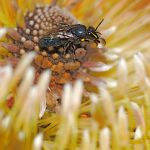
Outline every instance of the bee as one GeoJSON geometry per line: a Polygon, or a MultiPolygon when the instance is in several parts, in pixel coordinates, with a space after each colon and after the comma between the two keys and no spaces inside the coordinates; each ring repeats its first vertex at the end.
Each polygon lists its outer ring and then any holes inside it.
{"type": "Polygon", "coordinates": [[[60,31],[64,31],[68,34],[70,34],[70,32],[76,41],[77,39],[81,41],[81,42],[88,41],[92,41],[96,43],[97,44],[101,42],[102,42],[103,46],[104,44],[105,46],[106,42],[101,36],[101,33],[97,31],[98,28],[104,20],[105,19],[102,19],[99,24],[98,24],[96,28],[95,28],[91,26],[88,27],[88,28],[84,25],[80,24],[70,25],[61,23],[62,27],[61,25],[60,31]]]}
{"type": "Polygon", "coordinates": [[[97,31],[98,28],[103,21],[105,19],[101,19],[103,20],[98,24],[96,28],[92,27],[93,26],[86,27],[85,25],[79,24],[70,25],[63,23],[59,23],[60,27],[58,31],[59,32],[51,33],[50,35],[43,37],[39,40],[39,47],[42,49],[48,49],[48,47],[53,46],[51,47],[57,48],[61,47],[65,48],[65,51],[70,50],[72,50],[74,54],[75,53],[75,49],[83,42],[89,42],[91,41],[97,44],[97,45],[100,43],[104,45],[105,45],[106,42],[105,41],[101,36],[101,33],[97,31]]]}

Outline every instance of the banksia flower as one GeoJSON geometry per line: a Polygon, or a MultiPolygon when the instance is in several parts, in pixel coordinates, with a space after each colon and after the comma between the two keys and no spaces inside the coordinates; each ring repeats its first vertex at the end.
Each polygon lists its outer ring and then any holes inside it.
{"type": "Polygon", "coordinates": [[[8,0],[5,0],[0,7],[2,7],[0,15],[1,36],[0,59],[1,72],[0,89],[0,109],[2,112],[0,119],[2,126],[1,131],[5,137],[1,144],[4,148],[12,148],[19,143],[21,149],[85,149],[93,150],[98,149],[107,150],[112,149],[116,150],[123,149],[150,149],[149,138],[150,125],[149,116],[150,116],[149,89],[150,85],[149,78],[150,73],[149,68],[149,30],[149,16],[150,4],[147,0],[131,1],[112,1],[107,2],[103,1],[80,1],[76,0],[70,1],[34,1],[30,0],[29,3],[22,0],[8,2],[8,0]],[[106,40],[106,47],[97,47],[94,43],[88,42],[79,43],[75,50],[65,51],[65,48],[47,47],[43,47],[41,40],[61,31],[60,24],[66,29],[66,24],[70,26],[76,24],[80,23],[86,26],[97,26],[102,17],[105,20],[97,31],[101,33],[100,37],[102,45],[106,40]],[[6,143],[5,138],[14,137],[12,142],[6,143]],[[48,72],[41,74],[46,69],[52,70],[50,78],[48,72]],[[32,65],[33,69],[28,66],[33,58],[32,65]],[[21,61],[27,56],[30,60],[25,61],[21,61]],[[12,13],[7,11],[7,7],[12,9],[12,13]],[[26,54],[33,51],[37,54],[26,54]],[[13,67],[5,66],[10,63],[13,67]],[[11,120],[16,124],[11,124],[11,120]],[[27,73],[23,75],[26,69],[27,73]],[[19,138],[23,139],[21,143],[19,138]],[[25,115],[25,119],[21,118],[25,115]]]}
{"type": "MultiPolygon", "coordinates": [[[[54,5],[55,6],[47,6],[43,7],[38,6],[32,11],[27,12],[25,16],[25,22],[22,28],[19,24],[16,29],[8,29],[7,37],[11,40],[10,43],[4,41],[1,45],[10,51],[12,54],[13,59],[17,59],[21,57],[25,53],[31,51],[36,51],[38,55],[35,58],[33,66],[34,65],[36,68],[37,73],[37,77],[41,71],[47,68],[51,69],[52,72],[50,84],[50,90],[47,94],[47,104],[51,106],[52,101],[60,101],[61,98],[63,85],[68,82],[72,82],[79,78],[83,80],[88,84],[95,85],[99,79],[89,74],[90,68],[91,66],[94,71],[94,67],[99,67],[100,64],[95,62],[94,58],[95,54],[99,61],[102,55],[97,47],[93,48],[86,42],[80,42],[73,51],[70,46],[68,50],[65,50],[67,46],[70,41],[66,43],[64,47],[60,46],[57,49],[53,46],[46,47],[46,43],[48,46],[48,41],[43,41],[42,37],[48,37],[46,40],[50,37],[51,34],[65,34],[63,30],[66,26],[70,26],[78,23],[78,21],[68,12],[54,5]],[[64,25],[60,25],[63,23],[64,25]],[[60,29],[62,32],[60,33],[60,29]]],[[[56,38],[54,42],[59,39],[58,44],[62,42],[62,38],[56,38]]],[[[105,42],[103,38],[100,38],[102,44],[105,42]]],[[[73,40],[72,45],[76,42],[77,41],[73,40]]],[[[4,61],[8,61],[9,57],[4,61]]],[[[76,35],[71,35],[74,36],[76,35]]]]}

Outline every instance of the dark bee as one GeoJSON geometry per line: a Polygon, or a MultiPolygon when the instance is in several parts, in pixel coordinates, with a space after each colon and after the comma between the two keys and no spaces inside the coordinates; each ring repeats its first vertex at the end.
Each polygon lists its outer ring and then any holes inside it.
{"type": "Polygon", "coordinates": [[[74,37],[75,40],[79,39],[81,42],[84,41],[92,41],[96,43],[97,44],[101,42],[102,42],[103,46],[104,45],[106,44],[105,40],[101,37],[101,33],[97,31],[98,28],[103,21],[104,20],[103,18],[99,24],[98,24],[96,28],[95,28],[91,26],[88,27],[88,28],[84,25],[80,24],[70,25],[64,24],[60,24],[62,25],[60,29],[60,31],[64,31],[69,34],[71,33],[74,37]]]}
{"type": "Polygon", "coordinates": [[[61,47],[65,48],[65,51],[70,50],[70,49],[73,50],[73,54],[78,45],[79,46],[82,42],[89,42],[91,41],[97,44],[100,43],[105,44],[105,40],[101,37],[101,33],[97,31],[98,28],[103,21],[103,19],[98,25],[96,28],[89,26],[88,28],[84,25],[80,24],[70,25],[61,23],[60,26],[59,31],[55,33],[50,34],[50,36],[44,37],[42,37],[39,41],[39,47],[42,49],[46,49],[46,50],[51,46],[56,48],[61,47]]]}

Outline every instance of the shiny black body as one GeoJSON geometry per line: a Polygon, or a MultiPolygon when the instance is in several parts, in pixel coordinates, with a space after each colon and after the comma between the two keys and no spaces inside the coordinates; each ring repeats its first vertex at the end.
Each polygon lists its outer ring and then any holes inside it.
{"type": "Polygon", "coordinates": [[[69,28],[67,32],[71,32],[72,34],[73,35],[79,38],[85,38],[87,35],[87,30],[85,26],[80,24],[75,24],[77,25],[70,26],[70,30],[69,28]]]}
{"type": "MultiPolygon", "coordinates": [[[[75,40],[77,39],[81,41],[81,42],[84,41],[92,41],[96,43],[96,44],[100,43],[100,39],[102,39],[101,37],[101,33],[96,31],[98,27],[94,28],[95,27],[89,26],[88,29],[85,25],[79,24],[71,25],[67,25],[63,24],[63,26],[59,29],[62,31],[64,31],[69,34],[71,33],[75,40]]],[[[100,22],[101,23],[103,20],[100,22]]]]}
{"type": "Polygon", "coordinates": [[[39,42],[39,47],[42,49],[46,49],[51,46],[54,47],[59,47],[64,46],[67,42],[67,40],[66,39],[62,39],[58,37],[44,37],[40,39],[39,42]]]}
{"type": "Polygon", "coordinates": [[[50,34],[51,37],[47,36],[48,37],[42,37],[39,41],[39,47],[42,49],[46,49],[46,50],[51,46],[55,48],[62,47],[67,51],[73,50],[73,53],[75,53],[75,49],[79,47],[81,47],[81,43],[84,42],[89,42],[91,41],[97,44],[101,42],[102,41],[105,45],[105,40],[101,37],[101,33],[97,32],[97,29],[102,22],[103,20],[98,24],[99,25],[95,28],[90,26],[88,28],[84,25],[80,24],[71,25],[65,24],[60,24],[60,27],[58,32],[50,34]]]}

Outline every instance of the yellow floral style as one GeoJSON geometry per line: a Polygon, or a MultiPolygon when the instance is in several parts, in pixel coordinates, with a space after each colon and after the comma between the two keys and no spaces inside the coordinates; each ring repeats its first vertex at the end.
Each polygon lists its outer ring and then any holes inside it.
{"type": "MultiPolygon", "coordinates": [[[[150,135],[150,65],[149,61],[150,47],[150,40],[149,36],[150,28],[150,2],[147,0],[111,0],[107,1],[89,0],[42,0],[1,0],[0,11],[0,145],[0,149],[41,150],[41,149],[48,150],[48,149],[61,150],[69,149],[94,150],[98,149],[103,150],[119,150],[123,149],[130,150],[134,149],[139,150],[150,149],[150,143],[149,139],[150,135]],[[45,7],[49,11],[52,7],[52,13],[55,17],[54,22],[59,21],[58,16],[68,23],[73,24],[78,22],[87,26],[92,26],[96,27],[102,18],[105,18],[98,30],[106,41],[105,47],[101,48],[90,47],[87,50],[88,59],[63,66],[62,62],[65,60],[59,59],[63,61],[54,67],[53,61],[48,61],[46,53],[39,55],[36,43],[37,38],[30,36],[36,40],[27,44],[26,40],[32,31],[27,29],[28,20],[31,26],[34,20],[30,20],[30,15],[44,12],[45,7]],[[63,78],[56,76],[64,67],[67,71],[63,74],[63,78]],[[61,102],[56,101],[57,96],[61,97],[61,102]],[[47,95],[47,93],[52,90],[54,95],[47,95]],[[50,110],[55,106],[55,111],[50,110]],[[63,83],[63,87],[59,85],[63,83]],[[27,36],[25,40],[23,38],[27,36]],[[20,38],[17,33],[21,36],[20,38]]],[[[42,28],[42,31],[38,30],[39,34],[43,35],[43,31],[55,28],[54,23],[48,28],[42,28]]],[[[79,57],[85,51],[80,49],[75,55],[79,57]]],[[[37,24],[35,28],[39,28],[37,24]]],[[[55,60],[56,54],[53,58],[55,60]]]]}

